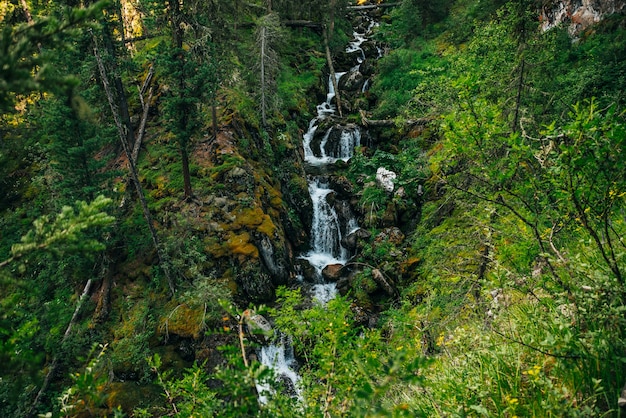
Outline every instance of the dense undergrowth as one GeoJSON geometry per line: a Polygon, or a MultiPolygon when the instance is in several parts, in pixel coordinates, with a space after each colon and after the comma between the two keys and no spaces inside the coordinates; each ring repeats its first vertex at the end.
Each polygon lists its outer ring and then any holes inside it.
{"type": "MultiPolygon", "coordinates": [[[[394,119],[395,128],[373,128],[374,144],[360,150],[344,172],[354,187],[361,224],[374,238],[362,242],[353,262],[368,266],[357,275],[354,291],[323,306],[309,304],[298,289],[280,287],[260,301],[272,300],[271,307],[254,306],[290,337],[300,363],[301,399],[291,396],[258,361],[248,365],[241,354],[238,320],[257,290],[266,288],[259,271],[258,237],[289,233],[303,243],[301,210],[307,186],[296,154],[317,93],[323,95],[323,41],[318,29],[291,29],[272,40],[276,61],[265,123],[259,111],[257,71],[249,71],[258,56],[252,26],[261,25],[262,6],[241,12],[239,2],[226,2],[214,10],[220,32],[202,32],[212,23],[190,24],[202,37],[210,33],[215,44],[190,43],[177,54],[169,54],[168,33],[141,43],[116,71],[122,82],[142,84],[151,63],[186,54],[211,82],[199,92],[192,76],[179,86],[176,62],[155,73],[160,86],[148,124],[147,145],[136,163],[160,240],[160,251],[155,251],[143,213],[127,181],[115,131],[97,75],[95,57],[82,55],[78,46],[91,44],[87,31],[51,62],[80,79],[80,94],[65,96],[59,92],[17,97],[22,110],[2,115],[2,181],[0,258],[3,289],[0,314],[0,412],[9,417],[48,412],[55,416],[614,416],[625,377],[624,209],[626,185],[624,106],[626,99],[626,32],[623,15],[611,16],[572,39],[564,26],[540,32],[535,2],[465,1],[407,2],[384,13],[375,37],[390,50],[378,63],[374,82],[362,109],[373,119],[394,119]],[[382,166],[397,173],[396,186],[403,193],[388,194],[375,185],[375,172],[382,166]],[[193,198],[181,200],[185,182],[180,162],[181,149],[189,151],[193,198]],[[52,364],[57,372],[37,411],[28,411],[52,364]],[[383,295],[373,277],[374,269],[392,280],[396,296],[383,295]],[[259,404],[256,385],[264,381],[276,388],[266,404],[259,404]],[[220,133],[213,133],[212,104],[218,104],[220,133]],[[98,284],[87,298],[79,295],[91,277],[98,284]],[[66,205],[105,194],[92,204],[66,205]],[[193,125],[188,144],[177,137],[193,125]],[[177,119],[188,105],[188,126],[177,119]]],[[[283,17],[316,17],[313,8],[274,2],[283,17]]],[[[341,20],[331,46],[337,51],[346,39],[347,23],[341,20]]],[[[140,88],[128,90],[130,111],[141,113],[140,88]]],[[[246,338],[248,352],[258,343],[246,338]]]]}

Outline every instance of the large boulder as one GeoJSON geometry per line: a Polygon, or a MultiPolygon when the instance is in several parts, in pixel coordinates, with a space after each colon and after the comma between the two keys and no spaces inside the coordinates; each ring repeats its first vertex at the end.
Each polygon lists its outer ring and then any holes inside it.
{"type": "Polygon", "coordinates": [[[356,72],[351,72],[345,75],[341,78],[338,86],[341,92],[356,92],[360,93],[363,85],[365,81],[363,74],[358,71],[354,71],[356,72]]]}
{"type": "Polygon", "coordinates": [[[338,263],[336,264],[330,264],[324,267],[322,271],[322,275],[324,279],[328,281],[335,282],[341,278],[342,274],[342,270],[345,265],[338,263]]]}
{"type": "Polygon", "coordinates": [[[341,241],[342,246],[350,251],[353,251],[357,249],[359,240],[366,239],[371,237],[371,233],[363,228],[360,228],[355,231],[344,236],[341,241]]]}

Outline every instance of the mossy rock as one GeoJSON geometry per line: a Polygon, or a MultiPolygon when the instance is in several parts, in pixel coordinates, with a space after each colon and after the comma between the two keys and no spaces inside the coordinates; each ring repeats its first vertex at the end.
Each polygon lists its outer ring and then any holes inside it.
{"type": "Polygon", "coordinates": [[[231,232],[226,242],[226,244],[231,254],[235,255],[239,255],[247,257],[258,258],[259,254],[258,248],[254,244],[250,242],[250,235],[247,231],[240,234],[236,234],[231,232]]]}
{"type": "Polygon", "coordinates": [[[104,390],[106,397],[106,403],[109,412],[113,415],[113,411],[119,407],[124,413],[131,414],[134,409],[139,408],[146,408],[155,405],[159,405],[162,403],[163,393],[161,388],[153,384],[139,384],[135,382],[111,382],[104,390]]]}
{"type": "Polygon", "coordinates": [[[185,303],[175,305],[176,302],[170,302],[165,309],[168,314],[160,319],[158,330],[161,335],[176,335],[180,337],[198,339],[204,329],[204,306],[191,306],[185,303]]]}

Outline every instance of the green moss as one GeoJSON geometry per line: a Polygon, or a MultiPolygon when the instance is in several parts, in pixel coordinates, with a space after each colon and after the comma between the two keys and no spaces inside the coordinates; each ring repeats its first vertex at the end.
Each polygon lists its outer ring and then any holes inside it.
{"type": "Polygon", "coordinates": [[[166,312],[170,312],[165,316],[161,317],[158,330],[161,335],[177,335],[184,338],[191,338],[198,339],[204,328],[204,318],[205,314],[203,305],[190,305],[186,303],[178,304],[178,301],[172,301],[164,308],[166,312]]]}

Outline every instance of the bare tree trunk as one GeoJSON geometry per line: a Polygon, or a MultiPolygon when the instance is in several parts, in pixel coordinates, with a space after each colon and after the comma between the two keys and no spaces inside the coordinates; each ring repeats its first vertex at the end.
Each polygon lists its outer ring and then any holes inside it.
{"type": "Polygon", "coordinates": [[[123,149],[128,160],[131,177],[136,189],[148,227],[150,232],[154,247],[158,257],[160,265],[167,279],[172,295],[175,291],[171,277],[163,256],[161,252],[157,234],[153,224],[153,220],[146,202],[142,187],[138,177],[136,166],[132,158],[131,152],[127,143],[123,125],[120,120],[109,84],[105,67],[98,50],[97,41],[96,37],[92,33],[94,44],[94,54],[96,58],[101,78],[114,120],[118,130],[119,137],[121,141],[123,149]]]}
{"type": "Polygon", "coordinates": [[[329,44],[329,40],[328,31],[324,29],[324,40],[326,55],[327,63],[329,68],[331,80],[333,87],[335,91],[335,98],[338,112],[340,117],[342,117],[342,109],[339,89],[337,80],[336,75],[333,64],[329,44]]]}
{"type": "Polygon", "coordinates": [[[262,122],[265,127],[267,125],[266,116],[266,106],[265,75],[265,55],[266,33],[266,27],[261,27],[261,46],[260,61],[261,85],[261,104],[262,122]]]}
{"type": "MultiPolygon", "coordinates": [[[[58,366],[59,358],[57,353],[53,358],[41,387],[37,394],[35,399],[31,405],[27,414],[28,417],[33,416],[35,410],[48,387],[53,376],[58,366]]],[[[81,308],[91,288],[92,283],[92,279],[89,279],[86,284],[80,297],[72,317],[65,332],[61,341],[61,346],[65,343],[71,332],[74,323],[75,323],[81,308]]]]}
{"type": "Polygon", "coordinates": [[[137,163],[139,151],[142,143],[146,125],[151,102],[153,95],[153,87],[150,87],[147,100],[144,100],[145,92],[152,80],[154,72],[154,66],[151,66],[147,76],[139,92],[139,97],[142,104],[143,112],[138,132],[134,141],[132,153],[131,155],[134,163],[137,163]]]}
{"type": "Polygon", "coordinates": [[[149,93],[148,98],[144,105],[142,117],[136,139],[135,139],[131,155],[132,160],[136,164],[138,160],[138,156],[143,139],[145,132],[145,128],[150,107],[150,102],[153,96],[153,89],[151,86],[149,93]]]}
{"type": "MultiPolygon", "coordinates": [[[[215,103],[213,103],[211,107],[213,131],[214,139],[217,139],[218,131],[217,111],[217,109],[215,103]]],[[[212,100],[216,100],[215,98],[212,100]]]]}

